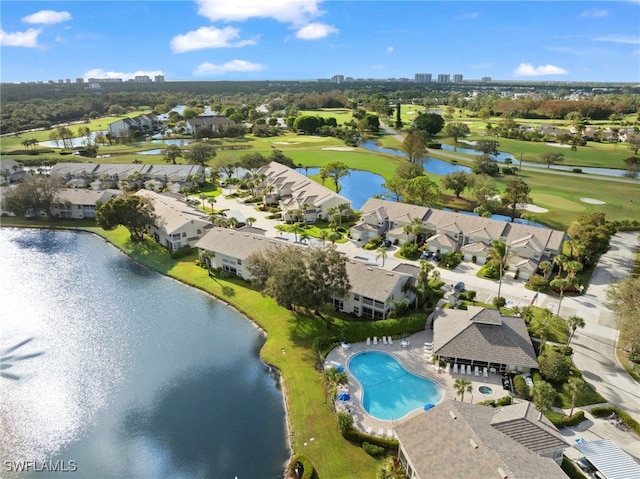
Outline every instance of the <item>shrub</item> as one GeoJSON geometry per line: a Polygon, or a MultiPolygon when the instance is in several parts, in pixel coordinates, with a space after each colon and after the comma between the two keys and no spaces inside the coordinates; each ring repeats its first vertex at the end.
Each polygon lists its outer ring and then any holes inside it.
{"type": "Polygon", "coordinates": [[[561,467],[564,473],[571,479],[584,479],[585,477],[584,475],[575,464],[573,461],[565,456],[563,456],[562,464],[561,467]]]}
{"type": "Polygon", "coordinates": [[[506,298],[505,298],[501,296],[499,297],[497,297],[493,298],[493,303],[497,308],[501,308],[505,306],[506,304],[506,298]]]}
{"type": "Polygon", "coordinates": [[[625,425],[631,429],[637,433],[635,434],[640,434],[640,424],[625,412],[615,407],[609,406],[598,406],[591,408],[589,412],[595,417],[604,417],[609,416],[614,413],[622,420],[625,425]]]}
{"type": "Polygon", "coordinates": [[[514,378],[514,388],[516,393],[524,399],[528,399],[530,392],[525,380],[521,375],[516,375],[514,378]]]}
{"type": "Polygon", "coordinates": [[[582,173],[582,169],[580,168],[574,168],[573,167],[572,172],[577,173],[582,173]]]}
{"type": "Polygon", "coordinates": [[[459,298],[462,300],[471,301],[471,302],[475,301],[476,295],[477,297],[477,292],[473,290],[468,290],[461,293],[460,292],[459,298]]]}
{"type": "Polygon", "coordinates": [[[525,284],[526,288],[536,291],[543,291],[548,288],[548,283],[546,279],[540,275],[532,275],[529,279],[525,284]]]}
{"type": "Polygon", "coordinates": [[[343,437],[348,440],[354,443],[359,444],[363,444],[365,441],[369,443],[383,448],[396,454],[399,446],[398,440],[392,439],[387,439],[368,435],[357,430],[353,429],[353,430],[343,433],[343,437]]]}
{"type": "Polygon", "coordinates": [[[570,417],[554,411],[547,411],[545,415],[552,423],[558,429],[577,425],[585,419],[584,415],[584,411],[579,410],[579,411],[574,412],[573,416],[570,417]]]}
{"type": "Polygon", "coordinates": [[[377,457],[381,455],[385,450],[385,448],[380,446],[375,445],[365,441],[364,443],[363,441],[362,447],[366,453],[373,457],[377,457]]]}
{"type": "Polygon", "coordinates": [[[477,258],[474,254],[471,259],[472,263],[475,264],[476,264],[477,260],[477,258]]]}
{"type": "Polygon", "coordinates": [[[495,263],[491,262],[487,262],[480,268],[479,275],[486,278],[495,279],[499,278],[499,268],[495,263]]]}
{"type": "Polygon", "coordinates": [[[418,256],[419,252],[417,245],[412,242],[407,241],[401,246],[399,251],[400,255],[408,259],[412,259],[418,256]]]}
{"type": "Polygon", "coordinates": [[[511,396],[508,395],[501,398],[499,398],[496,402],[496,404],[498,407],[512,404],[512,400],[511,396]]]}
{"type": "Polygon", "coordinates": [[[541,374],[537,371],[532,374],[532,380],[534,384],[539,382],[543,380],[541,374]]]}
{"type": "Polygon", "coordinates": [[[185,257],[191,254],[192,253],[192,249],[189,245],[185,245],[179,249],[171,252],[171,258],[173,259],[177,259],[185,257]]]}
{"type": "Polygon", "coordinates": [[[303,455],[298,454],[294,456],[289,464],[289,473],[288,477],[297,477],[295,470],[302,470],[302,474],[299,479],[312,479],[317,478],[317,474],[311,462],[307,457],[303,455]]]}
{"type": "Polygon", "coordinates": [[[441,255],[441,258],[438,264],[441,267],[446,267],[450,269],[453,269],[459,265],[463,258],[462,254],[453,252],[449,252],[441,255]]]}

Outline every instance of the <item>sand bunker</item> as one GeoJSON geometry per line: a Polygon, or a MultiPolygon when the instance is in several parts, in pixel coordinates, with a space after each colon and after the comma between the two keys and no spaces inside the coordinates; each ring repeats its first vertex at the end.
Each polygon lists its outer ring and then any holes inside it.
{"type": "Polygon", "coordinates": [[[572,145],[563,144],[548,142],[547,141],[546,145],[549,146],[561,148],[570,148],[571,146],[572,145]]]}
{"type": "Polygon", "coordinates": [[[279,141],[275,141],[271,143],[275,144],[288,145],[299,144],[299,142],[295,142],[279,141]]]}
{"type": "Polygon", "coordinates": [[[523,204],[519,205],[519,209],[520,208],[533,213],[546,213],[550,210],[543,208],[533,204],[526,204],[522,205],[523,204]]]}
{"type": "Polygon", "coordinates": [[[599,200],[591,198],[580,198],[580,202],[581,201],[585,203],[597,205],[601,205],[606,204],[606,202],[599,200]]]}
{"type": "Polygon", "coordinates": [[[325,147],[321,149],[323,150],[342,151],[352,151],[355,149],[352,147],[325,147]]]}

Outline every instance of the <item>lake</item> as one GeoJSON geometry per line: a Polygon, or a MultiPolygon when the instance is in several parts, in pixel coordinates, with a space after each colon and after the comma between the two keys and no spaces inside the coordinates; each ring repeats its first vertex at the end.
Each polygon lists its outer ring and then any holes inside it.
{"type": "Polygon", "coordinates": [[[34,461],[41,469],[46,460],[67,468],[74,464],[77,473],[34,472],[18,477],[147,478],[281,478],[289,455],[283,398],[277,375],[258,358],[264,337],[254,324],[231,308],[213,298],[137,264],[97,236],[79,232],[0,228],[0,286],[3,292],[0,314],[3,326],[0,347],[2,356],[0,408],[3,427],[0,447],[4,477],[10,477],[5,461],[34,461]]]}

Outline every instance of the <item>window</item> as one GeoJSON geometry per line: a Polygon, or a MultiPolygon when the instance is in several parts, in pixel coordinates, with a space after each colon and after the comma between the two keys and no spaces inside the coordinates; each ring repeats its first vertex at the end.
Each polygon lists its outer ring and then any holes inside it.
{"type": "Polygon", "coordinates": [[[360,295],[358,294],[354,294],[354,301],[360,301],[360,295]]]}
{"type": "Polygon", "coordinates": [[[197,229],[197,233],[198,235],[201,234],[201,230],[199,229],[197,229]]]}
{"type": "Polygon", "coordinates": [[[182,234],[182,237],[186,237],[187,235],[186,231],[185,233],[184,231],[182,234]]]}
{"type": "Polygon", "coordinates": [[[353,313],[357,315],[361,314],[360,313],[360,308],[358,306],[354,306],[353,309],[353,313]]]}
{"type": "Polygon", "coordinates": [[[242,262],[239,258],[237,261],[237,265],[241,265],[242,263],[242,262]]]}

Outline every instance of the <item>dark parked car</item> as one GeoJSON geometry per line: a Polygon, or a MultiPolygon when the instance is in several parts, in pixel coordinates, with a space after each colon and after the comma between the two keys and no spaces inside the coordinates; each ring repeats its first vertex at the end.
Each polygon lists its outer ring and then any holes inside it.
{"type": "Polygon", "coordinates": [[[581,457],[575,461],[576,465],[584,472],[588,474],[589,474],[596,471],[596,469],[585,457],[581,457]]]}
{"type": "Polygon", "coordinates": [[[383,242],[382,240],[381,246],[385,248],[388,248],[392,246],[392,242],[389,240],[384,240],[383,242]]]}
{"type": "Polygon", "coordinates": [[[465,291],[465,286],[464,282],[458,282],[454,287],[454,291],[459,293],[465,291]]]}
{"type": "Polygon", "coordinates": [[[433,252],[429,251],[424,251],[421,255],[421,259],[425,259],[425,260],[430,258],[433,254],[433,252]]]}

